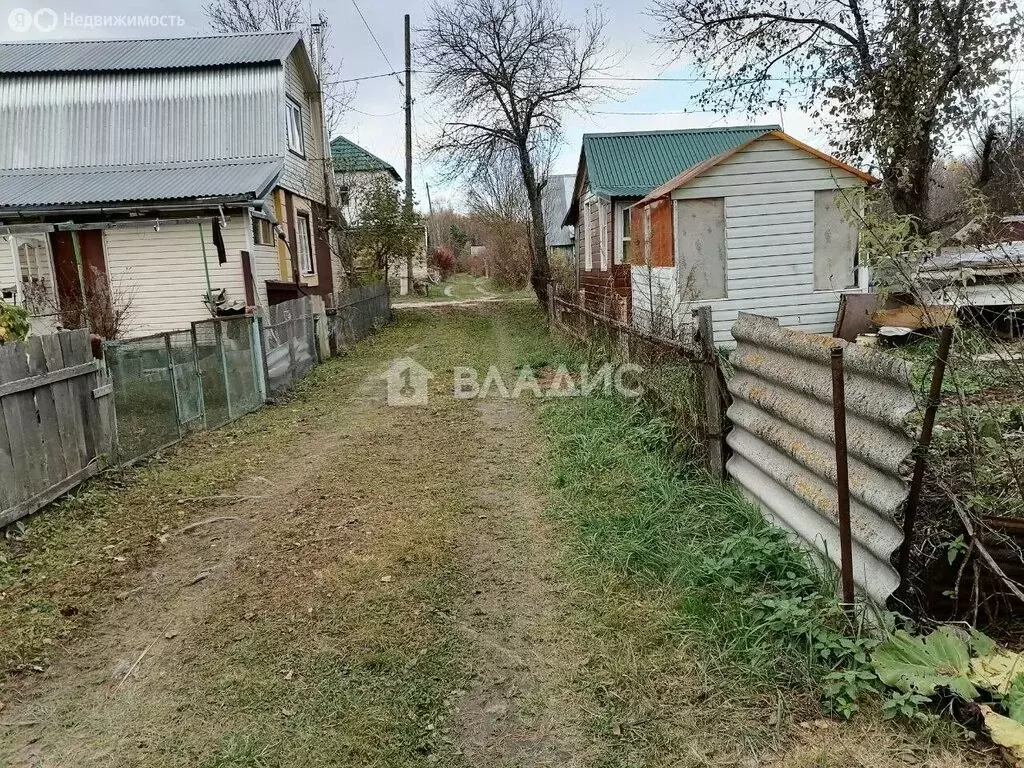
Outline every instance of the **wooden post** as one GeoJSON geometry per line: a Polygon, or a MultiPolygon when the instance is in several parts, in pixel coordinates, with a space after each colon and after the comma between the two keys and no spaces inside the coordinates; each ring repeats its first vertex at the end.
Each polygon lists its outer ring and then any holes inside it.
{"type": "Polygon", "coordinates": [[[725,457],[723,411],[718,372],[717,353],[714,346],[712,310],[710,306],[700,306],[693,314],[697,330],[698,341],[703,352],[704,362],[704,383],[707,426],[707,448],[710,468],[717,478],[722,479],[725,474],[725,457]]]}
{"type": "Polygon", "coordinates": [[[555,319],[555,282],[550,280],[547,283],[547,292],[546,296],[548,325],[550,329],[554,327],[555,319]]]}

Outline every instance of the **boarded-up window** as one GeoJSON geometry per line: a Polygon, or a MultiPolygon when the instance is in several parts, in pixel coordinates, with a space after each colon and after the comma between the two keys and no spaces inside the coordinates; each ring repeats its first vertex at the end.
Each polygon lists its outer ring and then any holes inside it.
{"type": "Polygon", "coordinates": [[[850,213],[854,200],[852,191],[838,189],[816,191],[814,205],[814,290],[842,290],[856,285],[858,229],[851,219],[850,213]]]}
{"type": "Polygon", "coordinates": [[[590,234],[591,210],[590,203],[585,203],[583,209],[582,234],[582,238],[578,240],[582,244],[584,255],[584,266],[587,271],[591,270],[593,265],[592,239],[590,234]]]}
{"type": "Polygon", "coordinates": [[[727,253],[724,197],[706,199],[684,200],[676,202],[676,258],[680,291],[684,300],[720,299],[726,297],[727,253]]]}

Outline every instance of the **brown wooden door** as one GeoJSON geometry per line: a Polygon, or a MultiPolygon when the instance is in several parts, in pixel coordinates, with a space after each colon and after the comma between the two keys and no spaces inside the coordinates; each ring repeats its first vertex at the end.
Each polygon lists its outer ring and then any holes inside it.
{"type": "MultiPolygon", "coordinates": [[[[81,286],[75,256],[73,232],[55,232],[50,235],[51,247],[54,263],[57,293],[62,307],[76,306],[81,304],[81,286]]],[[[87,300],[93,300],[99,296],[108,296],[107,285],[107,271],[103,249],[102,230],[81,230],[77,232],[85,282],[87,300]]]]}

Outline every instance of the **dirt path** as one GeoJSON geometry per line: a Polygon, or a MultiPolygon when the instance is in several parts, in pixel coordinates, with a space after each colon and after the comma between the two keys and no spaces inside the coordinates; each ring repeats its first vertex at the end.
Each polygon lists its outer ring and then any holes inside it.
{"type": "MultiPolygon", "coordinates": [[[[153,565],[122,581],[118,600],[40,677],[20,681],[2,711],[0,763],[13,766],[274,765],[398,765],[423,764],[520,766],[575,765],[583,752],[579,719],[562,677],[572,649],[559,630],[560,596],[554,573],[555,545],[544,521],[545,489],[536,462],[543,449],[534,418],[525,405],[455,401],[439,382],[430,408],[389,408],[381,376],[399,349],[387,344],[366,362],[362,380],[334,391],[336,418],[318,420],[301,439],[272,453],[180,527],[158,534],[161,550],[153,565]]],[[[495,341],[508,339],[491,315],[480,315],[479,328],[467,327],[468,348],[453,344],[443,322],[417,323],[402,352],[437,370],[493,353],[495,341]]],[[[301,399],[280,409],[283,415],[304,405],[301,399]]]]}

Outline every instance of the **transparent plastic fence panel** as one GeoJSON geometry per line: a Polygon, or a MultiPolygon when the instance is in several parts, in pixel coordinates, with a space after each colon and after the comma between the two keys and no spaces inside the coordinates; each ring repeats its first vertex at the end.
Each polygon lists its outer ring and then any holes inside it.
{"type": "Polygon", "coordinates": [[[147,456],[177,441],[180,437],[171,363],[166,336],[160,335],[129,341],[108,343],[104,345],[105,360],[113,383],[116,414],[118,460],[123,463],[147,456]]]}
{"type": "Polygon", "coordinates": [[[269,308],[264,326],[264,352],[271,396],[280,396],[290,389],[293,384],[309,372],[317,364],[317,357],[312,307],[309,299],[304,298],[284,302],[269,308]]]}
{"type": "Polygon", "coordinates": [[[206,414],[206,426],[210,429],[222,426],[231,420],[229,403],[227,361],[224,352],[222,322],[210,320],[193,324],[199,369],[202,379],[202,391],[206,414]]]}

